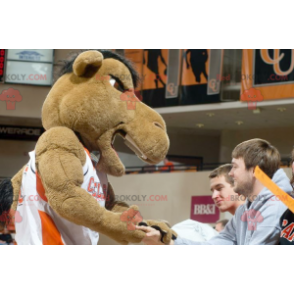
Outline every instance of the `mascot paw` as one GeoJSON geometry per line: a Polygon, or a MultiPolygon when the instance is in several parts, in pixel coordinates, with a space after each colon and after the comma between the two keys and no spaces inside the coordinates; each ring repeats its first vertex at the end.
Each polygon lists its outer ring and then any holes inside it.
{"type": "Polygon", "coordinates": [[[170,228],[166,223],[152,220],[145,220],[139,223],[140,226],[149,226],[159,231],[160,231],[162,237],[161,238],[161,242],[167,245],[170,244],[171,240],[175,240],[177,237],[177,233],[170,228]]]}
{"type": "Polygon", "coordinates": [[[126,245],[129,243],[141,243],[144,237],[145,237],[145,233],[140,230],[137,230],[136,227],[143,219],[139,211],[137,206],[131,206],[130,208],[122,213],[111,213],[111,219],[105,219],[105,222],[108,223],[108,229],[110,224],[111,224],[112,229],[106,233],[104,233],[113,239],[117,242],[121,244],[126,245]]]}

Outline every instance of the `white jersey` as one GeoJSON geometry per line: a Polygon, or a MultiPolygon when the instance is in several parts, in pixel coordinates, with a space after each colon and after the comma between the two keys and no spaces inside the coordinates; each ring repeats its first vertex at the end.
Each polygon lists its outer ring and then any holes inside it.
{"type": "MultiPolygon", "coordinates": [[[[75,224],[59,216],[49,205],[46,197],[44,188],[35,167],[35,151],[29,153],[30,159],[23,173],[22,182],[17,210],[18,219],[15,223],[16,233],[16,242],[20,245],[97,245],[99,238],[98,232],[93,231],[88,228],[75,224]]],[[[83,167],[84,179],[83,183],[81,187],[94,197],[101,206],[105,207],[105,199],[101,185],[95,169],[90,158],[89,151],[85,150],[87,161],[83,167]]]]}

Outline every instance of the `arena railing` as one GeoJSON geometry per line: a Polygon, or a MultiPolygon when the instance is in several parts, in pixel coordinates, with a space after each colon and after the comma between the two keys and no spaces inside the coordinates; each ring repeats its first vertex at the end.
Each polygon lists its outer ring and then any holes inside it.
{"type": "MultiPolygon", "coordinates": [[[[211,171],[219,166],[223,164],[226,164],[227,162],[225,163],[208,163],[197,165],[185,165],[163,166],[165,165],[159,166],[140,166],[126,167],[126,174],[134,174],[155,173],[177,172],[188,172],[207,171],[211,171]]],[[[288,159],[282,159],[281,162],[281,167],[287,168],[286,167],[291,167],[291,159],[286,158],[288,159]]],[[[6,178],[8,177],[0,177],[0,183],[6,178]]]]}
{"type": "MultiPolygon", "coordinates": [[[[143,166],[137,167],[139,166],[131,167],[126,167],[126,174],[137,174],[152,173],[156,173],[177,172],[188,172],[207,171],[211,171],[220,166],[221,165],[228,163],[229,162],[224,162],[226,163],[208,163],[197,165],[184,165],[164,166],[165,165],[159,166],[143,166]]],[[[280,166],[285,168],[286,167],[290,167],[291,163],[291,159],[282,159],[281,162],[280,166]]]]}

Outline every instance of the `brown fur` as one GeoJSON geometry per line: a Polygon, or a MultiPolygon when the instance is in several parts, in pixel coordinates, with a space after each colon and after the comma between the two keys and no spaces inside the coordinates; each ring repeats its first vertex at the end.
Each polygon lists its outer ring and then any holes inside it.
{"type": "Polygon", "coordinates": [[[22,178],[22,176],[25,166],[11,179],[11,180],[13,188],[13,203],[11,209],[14,211],[16,211],[17,207],[17,205],[19,197],[20,190],[22,178]]]}
{"type": "MultiPolygon", "coordinates": [[[[120,61],[113,59],[103,60],[102,53],[95,51],[87,51],[78,56],[73,65],[73,73],[64,74],[55,84],[48,95],[43,105],[42,116],[43,125],[47,131],[40,138],[36,146],[36,165],[37,171],[41,178],[49,204],[60,216],[74,223],[104,234],[122,244],[133,243],[139,243],[146,234],[138,230],[131,231],[127,229],[127,224],[120,220],[121,213],[128,209],[139,209],[135,206],[128,207],[125,203],[114,202],[114,191],[109,183],[109,191],[110,198],[106,206],[109,210],[101,207],[93,197],[81,188],[83,177],[82,168],[86,160],[84,146],[90,151],[100,150],[100,159],[98,165],[98,170],[116,176],[124,175],[125,169],[122,163],[111,146],[112,138],[118,131],[129,135],[140,149],[148,158],[146,162],[155,164],[165,159],[169,146],[169,140],[166,131],[165,123],[159,114],[141,102],[136,102],[136,109],[132,110],[127,109],[126,102],[121,99],[122,93],[113,87],[105,77],[112,75],[119,78],[124,77],[122,81],[125,89],[132,89],[133,85],[131,75],[127,67],[120,61]],[[78,140],[77,132],[82,139],[82,143],[78,140]]],[[[21,184],[19,172],[13,179],[16,196],[21,184]]]]}

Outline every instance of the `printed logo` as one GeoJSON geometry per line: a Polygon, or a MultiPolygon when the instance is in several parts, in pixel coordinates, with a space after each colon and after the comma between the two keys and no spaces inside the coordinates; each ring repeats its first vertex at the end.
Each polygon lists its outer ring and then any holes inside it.
{"type": "Polygon", "coordinates": [[[135,227],[138,223],[142,222],[143,219],[139,211],[133,209],[129,209],[123,213],[122,214],[120,218],[122,222],[126,222],[127,224],[127,229],[130,230],[134,230],[137,228],[135,227]]]}
{"type": "Polygon", "coordinates": [[[247,222],[249,232],[250,231],[256,231],[257,227],[257,224],[263,222],[264,219],[260,212],[253,209],[251,209],[249,210],[244,212],[241,217],[241,221],[246,222],[247,222]]]}
{"type": "Polygon", "coordinates": [[[217,83],[216,79],[210,79],[208,85],[210,89],[214,92],[217,92],[218,83],[217,83]]]}
{"type": "Polygon", "coordinates": [[[15,224],[13,223],[18,223],[22,222],[23,219],[19,211],[16,211],[12,209],[8,210],[10,211],[3,211],[0,216],[0,222],[6,224],[6,226],[10,226],[15,224]]]}
{"type": "Polygon", "coordinates": [[[23,60],[34,61],[40,61],[42,56],[43,56],[43,55],[35,51],[22,51],[18,53],[15,54],[18,55],[19,55],[19,59],[23,60]]]}
{"type": "Polygon", "coordinates": [[[133,89],[130,89],[121,94],[120,99],[127,102],[127,109],[130,110],[135,110],[136,108],[136,103],[141,101],[137,98],[133,89]]]}
{"type": "Polygon", "coordinates": [[[257,105],[257,102],[260,102],[264,100],[264,98],[261,93],[260,90],[253,88],[248,89],[250,90],[245,90],[241,96],[241,101],[243,101],[247,102],[249,111],[250,110],[252,110],[256,109],[257,105]]]}
{"type": "Polygon", "coordinates": [[[269,49],[260,49],[260,54],[262,59],[266,64],[273,65],[273,68],[276,75],[281,76],[286,76],[292,72],[294,68],[294,49],[291,50],[291,63],[286,71],[283,71],[281,68],[281,63],[285,56],[285,54],[280,52],[282,50],[280,49],[273,49],[273,58],[271,57],[269,53],[269,49]]]}
{"type": "Polygon", "coordinates": [[[18,102],[22,101],[22,97],[19,91],[15,89],[11,88],[10,88],[6,90],[5,91],[4,89],[0,95],[0,101],[5,101],[6,103],[6,109],[9,110],[15,110],[16,101],[17,102],[18,102]]]}
{"type": "Polygon", "coordinates": [[[170,95],[172,96],[176,95],[176,87],[174,83],[169,83],[167,86],[167,90],[170,95]]]}
{"type": "Polygon", "coordinates": [[[99,182],[95,182],[94,177],[91,177],[89,181],[89,182],[87,190],[97,201],[104,201],[105,199],[104,193],[102,192],[101,194],[100,190],[102,190],[99,188],[102,188],[100,183],[99,182]]]}
{"type": "MultiPolygon", "coordinates": [[[[289,225],[281,231],[281,233],[280,237],[283,238],[284,238],[291,242],[294,240],[294,223],[292,223],[289,225]]],[[[284,225],[285,219],[283,222],[283,227],[284,225]]]]}

